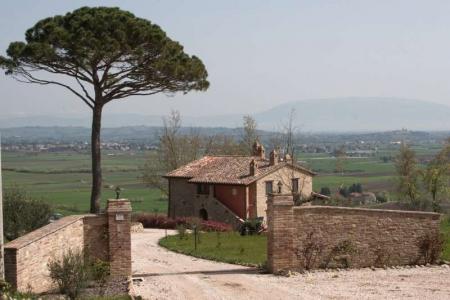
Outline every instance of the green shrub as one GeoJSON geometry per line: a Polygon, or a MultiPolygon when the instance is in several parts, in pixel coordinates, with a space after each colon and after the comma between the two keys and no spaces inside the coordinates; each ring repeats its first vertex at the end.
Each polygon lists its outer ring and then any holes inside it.
{"type": "Polygon", "coordinates": [[[4,212],[4,235],[6,239],[11,241],[25,234],[48,224],[50,217],[52,214],[52,209],[50,205],[42,201],[31,198],[22,190],[16,187],[5,190],[3,206],[4,212]]]}
{"type": "Polygon", "coordinates": [[[343,187],[340,187],[338,191],[341,196],[347,198],[349,195],[349,191],[347,187],[345,186],[341,186],[343,187]]]}
{"type": "Polygon", "coordinates": [[[91,279],[93,280],[101,286],[103,286],[106,284],[108,277],[110,274],[110,266],[109,262],[101,260],[102,259],[97,259],[90,265],[90,269],[89,271],[91,279]]]}
{"type": "Polygon", "coordinates": [[[385,191],[380,191],[375,194],[376,196],[376,201],[379,203],[385,203],[390,201],[390,196],[389,192],[385,191]]]}
{"type": "Polygon", "coordinates": [[[67,295],[71,299],[76,299],[81,289],[86,286],[88,274],[84,261],[84,256],[82,251],[77,251],[69,250],[65,253],[64,253],[61,259],[54,259],[48,262],[48,268],[50,272],[50,277],[58,286],[61,293],[67,295]]]}
{"type": "Polygon", "coordinates": [[[322,187],[320,191],[320,194],[328,196],[331,196],[331,191],[329,187],[322,187]]]}
{"type": "Polygon", "coordinates": [[[15,291],[8,282],[7,282],[2,279],[0,279],[0,293],[1,299],[16,300],[23,300],[27,299],[28,300],[32,300],[39,299],[38,296],[30,292],[23,293],[15,291]]]}
{"type": "Polygon", "coordinates": [[[249,235],[258,234],[262,231],[263,227],[262,226],[263,220],[260,218],[257,218],[253,219],[249,219],[245,221],[241,225],[239,229],[240,234],[243,235],[249,235]]]}
{"type": "Polygon", "coordinates": [[[375,256],[374,265],[376,267],[383,267],[389,265],[390,255],[390,254],[387,247],[385,245],[381,244],[382,245],[377,245],[372,248],[375,248],[374,252],[375,256]]]}
{"type": "Polygon", "coordinates": [[[351,240],[342,240],[337,245],[332,248],[329,254],[326,258],[324,263],[325,268],[349,268],[351,265],[352,256],[358,252],[356,247],[351,240]]]}
{"type": "Polygon", "coordinates": [[[425,264],[430,263],[436,263],[440,256],[443,250],[444,246],[444,238],[442,234],[427,234],[418,241],[418,245],[420,250],[420,256],[418,260],[419,262],[422,258],[425,264]]]}
{"type": "Polygon", "coordinates": [[[185,225],[177,225],[176,227],[178,234],[179,238],[181,239],[185,239],[186,237],[186,232],[187,230],[185,225]]]}
{"type": "Polygon", "coordinates": [[[358,193],[362,193],[363,191],[363,189],[361,183],[355,183],[351,185],[348,189],[348,193],[354,193],[354,192],[358,193]]]}

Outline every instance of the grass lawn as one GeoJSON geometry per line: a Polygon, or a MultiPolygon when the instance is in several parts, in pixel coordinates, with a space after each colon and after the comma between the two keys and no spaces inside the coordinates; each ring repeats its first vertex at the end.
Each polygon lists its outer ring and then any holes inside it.
{"type": "Polygon", "coordinates": [[[267,238],[265,235],[243,236],[235,232],[219,233],[213,232],[200,233],[200,241],[197,246],[197,250],[194,249],[194,234],[187,234],[182,240],[179,235],[168,236],[160,240],[159,244],[164,247],[170,250],[181,253],[201,258],[230,263],[255,266],[265,264],[267,254],[267,238]]]}
{"type": "MultiPolygon", "coordinates": [[[[160,245],[170,250],[181,253],[201,258],[229,263],[246,265],[259,266],[265,264],[267,256],[267,238],[265,235],[241,236],[236,232],[226,233],[206,232],[200,234],[200,241],[197,246],[197,250],[194,249],[194,239],[193,234],[186,234],[185,238],[181,239],[179,235],[167,236],[159,241],[160,245]]],[[[450,217],[446,217],[441,224],[441,231],[444,235],[444,249],[441,258],[450,262],[450,217]]]]}

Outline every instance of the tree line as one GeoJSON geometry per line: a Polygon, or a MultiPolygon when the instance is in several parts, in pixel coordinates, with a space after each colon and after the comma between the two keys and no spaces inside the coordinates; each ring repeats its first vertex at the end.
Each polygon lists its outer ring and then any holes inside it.
{"type": "Polygon", "coordinates": [[[440,212],[440,205],[442,200],[449,196],[450,190],[450,137],[445,141],[443,149],[436,154],[426,165],[424,168],[420,168],[416,154],[408,144],[402,143],[400,147],[399,153],[396,158],[395,163],[397,174],[397,191],[401,201],[406,201],[415,207],[419,208],[426,205],[427,200],[431,199],[431,204],[433,211],[440,212]]]}

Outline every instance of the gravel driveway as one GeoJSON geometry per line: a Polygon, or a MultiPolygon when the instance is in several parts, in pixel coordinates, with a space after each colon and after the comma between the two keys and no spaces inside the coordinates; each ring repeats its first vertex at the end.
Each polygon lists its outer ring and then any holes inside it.
{"type": "Polygon", "coordinates": [[[165,235],[165,230],[147,229],[142,233],[132,233],[133,278],[142,278],[143,281],[135,284],[136,294],[146,299],[256,299],[405,299],[450,299],[450,270],[449,266],[392,269],[386,270],[381,269],[373,271],[369,269],[325,272],[323,271],[288,277],[282,277],[265,274],[258,274],[256,269],[199,259],[169,251],[157,245],[158,240],[165,235]]]}

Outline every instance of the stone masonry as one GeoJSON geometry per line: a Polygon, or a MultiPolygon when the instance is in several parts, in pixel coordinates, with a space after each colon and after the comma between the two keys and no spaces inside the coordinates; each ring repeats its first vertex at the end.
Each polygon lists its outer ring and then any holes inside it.
{"type": "Polygon", "coordinates": [[[42,293],[56,289],[56,285],[50,279],[47,265],[50,259],[59,259],[70,249],[75,251],[83,250],[88,262],[98,259],[110,262],[111,277],[126,277],[131,275],[131,254],[130,221],[131,208],[129,200],[121,199],[108,201],[107,213],[98,215],[82,215],[65,217],[25,235],[5,245],[5,275],[7,281],[19,291],[25,292],[30,290],[35,293],[42,293]]]}
{"type": "Polygon", "coordinates": [[[293,235],[294,233],[292,207],[293,203],[292,196],[277,196],[275,201],[268,201],[267,215],[268,233],[268,261],[267,261],[269,268],[273,271],[277,271],[283,269],[289,269],[292,265],[294,261],[292,254],[293,244],[293,235]]]}
{"type": "Polygon", "coordinates": [[[83,249],[83,216],[69,216],[41,228],[10,242],[5,245],[5,278],[9,283],[20,291],[27,291],[30,287],[32,291],[37,293],[44,292],[55,287],[50,279],[47,264],[50,259],[59,258],[70,248],[75,251],[83,249]]]}
{"type": "Polygon", "coordinates": [[[319,206],[294,206],[291,195],[269,195],[268,204],[268,266],[271,272],[276,273],[285,270],[298,270],[308,268],[332,268],[359,267],[419,264],[424,263],[419,244],[428,236],[435,237],[439,234],[440,215],[435,213],[385,210],[319,206]]]}
{"type": "Polygon", "coordinates": [[[131,275],[131,236],[130,232],[131,222],[131,205],[129,201],[124,199],[120,199],[118,200],[108,200],[107,214],[108,222],[109,249],[110,275],[113,277],[126,277],[131,275]]]}
{"type": "Polygon", "coordinates": [[[206,209],[210,219],[222,222],[228,223],[237,228],[244,221],[237,216],[227,207],[221,203],[218,199],[214,198],[213,185],[209,186],[211,192],[207,195],[198,195],[196,192],[196,185],[188,183],[188,179],[182,179],[174,178],[170,180],[170,196],[172,200],[170,204],[169,213],[169,217],[173,218],[180,217],[198,217],[200,209],[206,209]]]}

